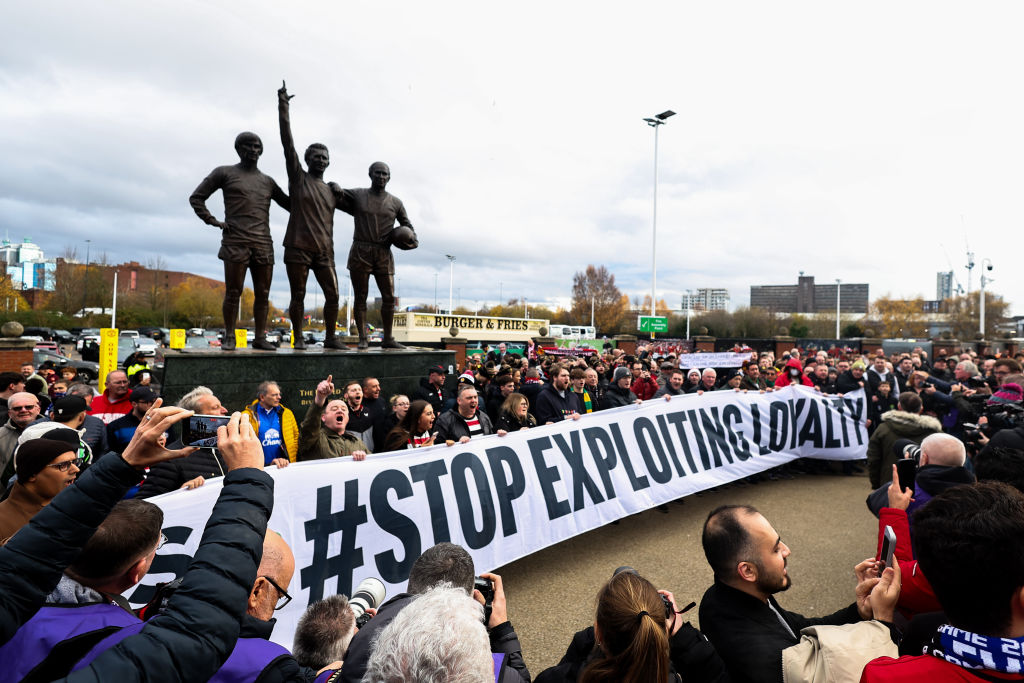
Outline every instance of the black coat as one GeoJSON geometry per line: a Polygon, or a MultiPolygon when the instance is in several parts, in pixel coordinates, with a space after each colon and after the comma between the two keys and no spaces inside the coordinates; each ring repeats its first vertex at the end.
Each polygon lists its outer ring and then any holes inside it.
{"type": "Polygon", "coordinates": [[[604,410],[634,404],[637,400],[636,395],[629,389],[624,389],[613,383],[604,394],[601,409],[604,410]]]}
{"type": "Polygon", "coordinates": [[[782,683],[782,650],[799,643],[800,630],[808,626],[824,624],[837,625],[857,622],[861,620],[855,603],[825,617],[813,619],[782,609],[772,596],[768,599],[788,625],[789,630],[780,622],[776,612],[758,598],[716,581],[705,593],[700,603],[699,618],[703,631],[725,663],[732,680],[737,683],[782,683]]]}
{"type": "Polygon", "coordinates": [[[127,683],[135,681],[206,681],[220,668],[234,648],[247,607],[247,599],[254,583],[268,521],[273,507],[273,479],[261,470],[247,468],[230,472],[205,528],[199,547],[179,588],[170,599],[165,611],[148,621],[140,634],[122,641],[118,646],[103,653],[87,667],[75,672],[66,681],[115,681],[127,683]]]}
{"type": "Polygon", "coordinates": [[[27,526],[22,528],[15,537],[0,549],[0,644],[6,643],[22,624],[32,617],[42,605],[46,596],[56,587],[64,570],[74,559],[112,508],[139,479],[140,473],[114,453],[99,460],[34,516],[27,526]]]}
{"type": "MultiPolygon", "coordinates": [[[[376,637],[395,617],[402,609],[413,601],[416,596],[403,593],[397,595],[383,604],[373,618],[355,634],[345,655],[339,683],[359,683],[366,672],[368,661],[372,653],[376,637]]],[[[506,653],[507,657],[498,683],[521,683],[530,681],[530,676],[521,655],[521,646],[510,622],[505,621],[489,631],[492,653],[506,653]]]]}
{"type": "MultiPolygon", "coordinates": [[[[707,639],[689,623],[684,623],[678,632],[669,638],[671,672],[679,675],[684,683],[725,683],[729,681],[723,662],[707,639]]],[[[557,665],[543,671],[534,679],[534,683],[574,683],[596,654],[594,628],[591,626],[575,634],[565,654],[557,665]]]]}
{"type": "Polygon", "coordinates": [[[446,401],[451,398],[451,392],[444,387],[441,388],[440,395],[437,389],[431,384],[427,378],[420,378],[420,385],[414,393],[413,400],[425,400],[432,405],[435,415],[439,415],[446,401]]]}
{"type": "MultiPolygon", "coordinates": [[[[137,495],[140,498],[146,498],[176,490],[188,481],[202,475],[206,479],[223,476],[228,471],[222,456],[215,449],[200,448],[189,456],[161,463],[151,468],[137,495]]],[[[183,447],[179,441],[167,447],[172,450],[183,447]]]]}

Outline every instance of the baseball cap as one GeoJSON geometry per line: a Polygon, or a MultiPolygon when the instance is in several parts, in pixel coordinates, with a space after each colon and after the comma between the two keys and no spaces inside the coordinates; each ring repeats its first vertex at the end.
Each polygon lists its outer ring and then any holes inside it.
{"type": "Polygon", "coordinates": [[[54,401],[53,406],[53,416],[56,421],[63,422],[79,414],[88,410],[88,405],[83,397],[77,396],[65,396],[54,401]]]}
{"type": "Polygon", "coordinates": [[[132,391],[130,397],[130,402],[135,402],[139,401],[148,402],[153,402],[158,398],[157,394],[148,387],[144,386],[137,386],[132,391]]]}
{"type": "Polygon", "coordinates": [[[439,365],[435,365],[428,368],[428,374],[442,374],[442,375],[446,374],[445,369],[439,365]]]}

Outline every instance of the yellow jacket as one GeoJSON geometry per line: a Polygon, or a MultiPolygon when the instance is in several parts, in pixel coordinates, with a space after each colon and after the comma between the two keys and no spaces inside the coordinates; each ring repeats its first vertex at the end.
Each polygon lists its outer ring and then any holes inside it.
{"type": "MultiPolygon", "coordinates": [[[[287,453],[290,462],[295,462],[298,450],[298,443],[299,437],[298,426],[292,410],[279,405],[276,409],[281,418],[282,434],[282,443],[287,453]]],[[[254,430],[258,435],[259,429],[258,418],[255,411],[258,404],[257,398],[243,410],[254,430]]]]}

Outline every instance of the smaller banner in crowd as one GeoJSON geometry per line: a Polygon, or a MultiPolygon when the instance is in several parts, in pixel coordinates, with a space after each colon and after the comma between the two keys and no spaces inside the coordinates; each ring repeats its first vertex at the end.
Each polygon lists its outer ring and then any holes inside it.
{"type": "Polygon", "coordinates": [[[684,354],[678,355],[679,367],[684,369],[695,368],[703,369],[708,367],[715,368],[741,367],[743,363],[751,358],[751,352],[740,353],[732,352],[701,353],[684,354]]]}
{"type": "MultiPolygon", "coordinates": [[[[844,461],[866,457],[866,399],[862,390],[841,396],[827,396],[805,387],[792,387],[769,393],[722,391],[680,396],[587,415],[579,419],[498,436],[477,437],[468,443],[375,455],[360,463],[344,458],[297,463],[281,470],[268,469],[275,480],[275,506],[269,527],[282,535],[294,552],[297,569],[288,591],[296,598],[277,615],[273,640],[290,648],[295,625],[307,605],[335,592],[348,595],[364,577],[380,577],[391,596],[403,589],[413,562],[426,548],[445,540],[462,545],[472,554],[477,573],[496,568],[568,538],[654,506],[771,468],[802,456],[844,461]]],[[[222,486],[218,478],[195,490],[175,492],[151,499],[164,510],[164,534],[169,541],[159,550],[150,573],[128,598],[137,606],[153,598],[155,584],[184,574],[222,486]]]]}

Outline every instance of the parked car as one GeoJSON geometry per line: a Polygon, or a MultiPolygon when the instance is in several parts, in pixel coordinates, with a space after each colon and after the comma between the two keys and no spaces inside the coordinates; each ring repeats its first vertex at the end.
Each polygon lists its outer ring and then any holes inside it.
{"type": "Polygon", "coordinates": [[[143,336],[135,340],[135,345],[138,351],[142,353],[145,356],[150,357],[154,356],[158,345],[156,341],[148,337],[143,336]]]}
{"type": "Polygon", "coordinates": [[[75,336],[69,330],[53,330],[54,340],[61,344],[71,344],[75,342],[75,336]]]}
{"type": "Polygon", "coordinates": [[[136,339],[140,337],[139,331],[135,330],[121,330],[119,334],[120,337],[128,337],[136,339]]]}
{"type": "Polygon", "coordinates": [[[55,354],[56,355],[64,356],[64,354],[58,343],[54,341],[37,341],[34,348],[40,350],[45,350],[55,354]]]}
{"type": "Polygon", "coordinates": [[[69,359],[44,350],[33,350],[33,361],[37,368],[48,362],[52,363],[59,372],[60,367],[70,366],[76,369],[80,378],[84,381],[88,382],[95,381],[99,375],[99,364],[94,362],[69,359]]]}

